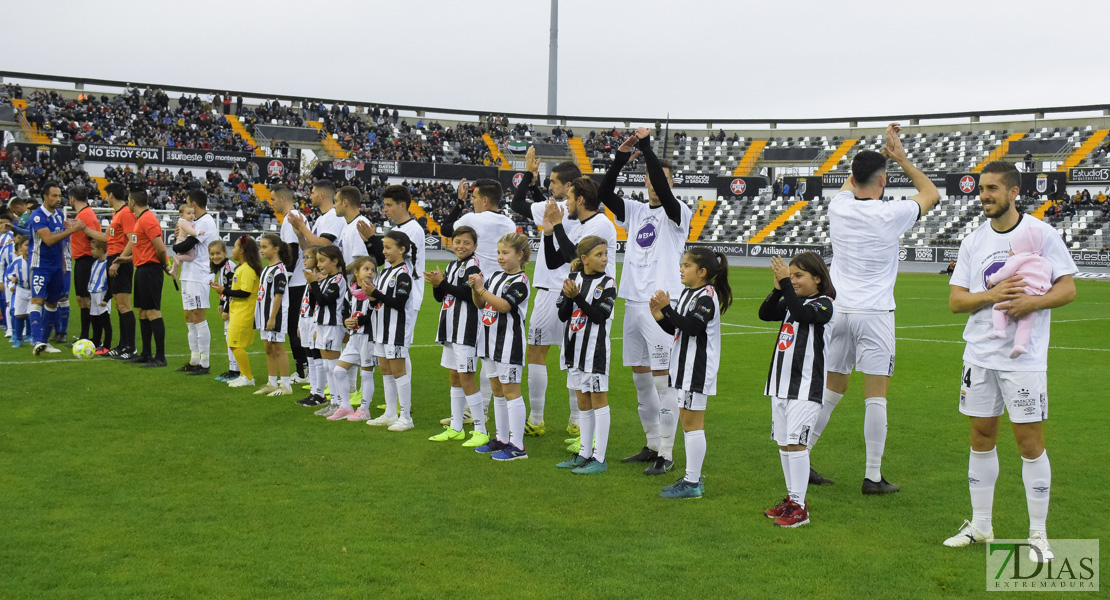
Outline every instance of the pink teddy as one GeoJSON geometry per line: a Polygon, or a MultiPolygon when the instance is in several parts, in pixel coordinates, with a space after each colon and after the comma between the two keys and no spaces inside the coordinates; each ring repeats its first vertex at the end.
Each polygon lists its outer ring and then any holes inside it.
{"type": "MultiPolygon", "coordinates": [[[[1011,255],[1000,269],[988,277],[987,284],[992,287],[1006,279],[1016,275],[1021,277],[1025,285],[1024,292],[1029,295],[1043,295],[1052,287],[1052,264],[1040,255],[1044,244],[1044,232],[1038,227],[1026,227],[1015,233],[1010,242],[1011,255]]],[[[1014,345],[1009,356],[1012,359],[1028,352],[1027,346],[1030,340],[1036,313],[1031,313],[1019,319],[1017,323],[1014,345]]],[[[1006,311],[995,308],[993,312],[993,331],[988,335],[988,339],[998,339],[1006,336],[1005,330],[1010,319],[1006,311]]]]}

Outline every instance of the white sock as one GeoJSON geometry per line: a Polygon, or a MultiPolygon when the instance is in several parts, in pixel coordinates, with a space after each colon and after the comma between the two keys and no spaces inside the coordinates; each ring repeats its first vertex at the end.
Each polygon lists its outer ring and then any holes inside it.
{"type": "Polygon", "coordinates": [[[336,392],[337,388],[335,370],[335,364],[338,360],[321,359],[322,367],[322,377],[326,380],[327,384],[326,389],[330,390],[330,399],[329,404],[336,406],[340,405],[338,401],[339,396],[336,392]]]}
{"type": "Polygon", "coordinates": [[[196,324],[186,322],[187,330],[187,336],[190,353],[190,364],[195,365],[199,365],[199,354],[197,346],[197,339],[196,324]]]}
{"type": "Polygon", "coordinates": [[[383,375],[383,388],[385,399],[386,408],[384,414],[396,418],[398,415],[398,389],[393,375],[383,375]]]}
{"type": "Polygon", "coordinates": [[[791,498],[795,496],[791,475],[790,464],[790,452],[780,449],[779,450],[781,466],[786,484],[787,496],[791,498]]]}
{"type": "Polygon", "coordinates": [[[677,432],[677,428],[680,418],[678,398],[679,392],[673,388],[667,387],[660,391],[660,412],[659,416],[661,441],[659,452],[661,456],[668,460],[673,460],[673,448],[677,432]]]}
{"type": "Polygon", "coordinates": [[[577,394],[575,390],[569,390],[569,404],[570,410],[569,414],[568,425],[575,425],[580,424],[580,412],[578,405],[577,394]]]}
{"type": "Polygon", "coordinates": [[[323,359],[314,358],[310,359],[309,377],[311,388],[309,393],[319,396],[323,396],[326,380],[323,363],[323,359]]]}
{"type": "Polygon", "coordinates": [[[404,376],[394,378],[394,382],[396,387],[398,399],[400,404],[400,418],[407,421],[411,421],[411,375],[406,373],[404,376]]]}
{"type": "Polygon", "coordinates": [[[1048,513],[1051,482],[1051,469],[1046,450],[1038,458],[1030,460],[1023,457],[1022,477],[1026,490],[1027,503],[1030,525],[1029,524],[1030,536],[1034,531],[1046,532],[1046,522],[1048,513]]]}
{"type": "Polygon", "coordinates": [[[534,424],[538,424],[543,423],[544,419],[545,398],[548,382],[548,373],[546,365],[528,364],[528,392],[530,403],[530,410],[528,419],[534,424]]]}
{"type": "Polygon", "coordinates": [[[205,320],[195,324],[195,328],[197,337],[197,350],[199,354],[200,365],[206,368],[210,367],[209,356],[211,348],[211,331],[208,322],[205,320]]]}
{"type": "Polygon", "coordinates": [[[700,481],[702,468],[706,451],[706,442],[704,430],[696,430],[684,432],[684,437],[686,457],[686,473],[685,478],[687,482],[696,483],[700,481]]]}
{"type": "Polygon", "coordinates": [[[451,420],[450,427],[456,431],[462,431],[464,418],[463,415],[466,405],[466,397],[462,387],[450,387],[451,420]]]}
{"type": "Polygon", "coordinates": [[[815,424],[809,436],[808,448],[812,450],[828,423],[832,413],[843,396],[826,388],[824,392],[822,407],[815,424]]]}
{"type": "Polygon", "coordinates": [[[507,402],[505,398],[493,396],[496,439],[507,444],[509,440],[509,428],[507,402]]]}
{"type": "MultiPolygon", "coordinates": [[[[229,371],[239,371],[239,366],[230,346],[227,350],[229,362],[229,371]]],[[[227,339],[228,324],[225,320],[224,324],[224,328],[225,340],[227,339]]]]}
{"type": "Polygon", "coordinates": [[[791,490],[790,495],[792,500],[804,508],[810,469],[810,463],[809,448],[799,451],[791,451],[786,453],[789,466],[791,483],[791,490]]]}
{"type": "Polygon", "coordinates": [[[375,391],[374,370],[362,370],[362,403],[359,408],[369,414],[370,409],[375,391]]]}
{"type": "Polygon", "coordinates": [[[279,378],[279,384],[282,386],[289,387],[291,386],[290,377],[288,376],[283,376],[279,378]]]}
{"type": "Polygon", "coordinates": [[[660,445],[659,422],[659,399],[652,374],[648,373],[633,373],[633,381],[636,389],[639,415],[646,438],[646,447],[658,451],[660,445]]]}
{"type": "Polygon", "coordinates": [[[581,410],[579,423],[580,427],[580,444],[581,448],[579,454],[582,457],[588,459],[593,457],[593,443],[595,436],[595,419],[593,410],[581,410]]]}
{"type": "Polygon", "coordinates": [[[523,441],[526,416],[526,412],[525,403],[523,397],[519,397],[512,400],[508,400],[506,404],[508,417],[509,429],[509,440],[512,445],[519,449],[523,449],[524,445],[523,441]]]}
{"type": "Polygon", "coordinates": [[[886,398],[878,397],[865,398],[864,436],[865,440],[865,478],[878,483],[881,479],[881,465],[884,452],[887,433],[887,421],[886,398]]]}
{"type": "Polygon", "coordinates": [[[971,449],[969,459],[968,476],[973,522],[980,531],[987,533],[992,531],[992,514],[994,490],[999,473],[999,465],[996,447],[982,452],[971,449]]]}
{"type": "Polygon", "coordinates": [[[268,375],[268,384],[273,387],[277,387],[278,381],[278,376],[276,375],[268,375]]]}
{"type": "Polygon", "coordinates": [[[479,392],[483,399],[483,405],[487,410],[492,396],[492,387],[488,373],[486,360],[482,360],[481,368],[479,372],[479,392]]]}
{"type": "Polygon", "coordinates": [[[482,406],[482,398],[480,393],[476,393],[465,397],[466,403],[469,406],[473,422],[474,430],[480,433],[487,434],[485,419],[485,413],[482,406]]]}
{"type": "Polygon", "coordinates": [[[358,373],[360,369],[357,365],[352,365],[348,370],[349,393],[352,395],[358,390],[358,373]]]}
{"type": "MultiPolygon", "coordinates": [[[[595,443],[594,456],[595,460],[602,462],[606,462],[606,454],[611,422],[610,415],[610,407],[607,405],[603,407],[593,409],[594,431],[594,439],[595,443]]],[[[588,443],[587,438],[583,437],[582,442],[588,443]]]]}
{"type": "Polygon", "coordinates": [[[332,374],[330,388],[332,403],[336,404],[342,408],[351,408],[349,396],[348,373],[347,369],[337,365],[338,359],[333,360],[325,359],[326,367],[332,374]]]}

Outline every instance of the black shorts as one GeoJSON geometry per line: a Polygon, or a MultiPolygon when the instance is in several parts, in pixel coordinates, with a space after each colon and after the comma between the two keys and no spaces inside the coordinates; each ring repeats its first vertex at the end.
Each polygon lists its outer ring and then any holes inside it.
{"type": "MultiPolygon", "coordinates": [[[[108,294],[113,296],[119,294],[131,295],[132,291],[132,283],[134,268],[132,262],[120,262],[117,274],[114,276],[109,275],[107,285],[108,294]]],[[[108,255],[106,262],[106,268],[110,270],[118,255],[108,255]]]]}
{"type": "Polygon", "coordinates": [[[134,308],[140,310],[160,310],[162,295],[163,280],[165,272],[161,264],[155,263],[146,263],[146,264],[135,267],[134,290],[134,308]]]}
{"type": "Polygon", "coordinates": [[[74,260],[74,275],[73,284],[76,297],[87,298],[91,297],[88,288],[91,275],[91,269],[96,260],[91,256],[84,256],[74,260]]]}

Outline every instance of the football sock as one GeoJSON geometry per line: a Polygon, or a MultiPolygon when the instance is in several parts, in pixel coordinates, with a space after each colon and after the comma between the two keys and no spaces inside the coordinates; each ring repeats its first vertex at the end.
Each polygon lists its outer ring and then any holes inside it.
{"type": "Polygon", "coordinates": [[[113,329],[111,321],[110,313],[106,312],[94,318],[94,319],[99,320],[101,324],[103,347],[107,348],[111,348],[113,336],[113,329]]]}
{"type": "Polygon", "coordinates": [[[282,386],[288,387],[291,385],[290,378],[289,376],[281,376],[279,379],[279,384],[282,386]]]}
{"type": "Polygon", "coordinates": [[[150,321],[156,350],[155,358],[161,360],[165,360],[165,352],[164,348],[165,342],[165,326],[164,319],[160,317],[150,321]]]}
{"type": "Polygon", "coordinates": [[[338,359],[327,359],[321,358],[322,368],[322,376],[326,383],[326,390],[330,390],[330,395],[329,404],[335,406],[341,406],[340,403],[343,398],[343,391],[347,390],[346,386],[338,387],[336,382],[335,363],[338,359]]]}
{"type": "Polygon", "coordinates": [[[324,377],[322,359],[316,358],[312,358],[309,372],[310,388],[310,394],[323,397],[326,380],[324,377]]]}
{"type": "Polygon", "coordinates": [[[686,457],[687,462],[685,479],[689,482],[696,483],[700,481],[702,468],[706,451],[706,442],[704,430],[684,431],[684,437],[686,457]]]}
{"type": "Polygon", "coordinates": [[[485,413],[492,397],[492,387],[489,379],[487,361],[483,359],[479,376],[479,391],[483,399],[483,412],[485,413]]]}
{"type": "Polygon", "coordinates": [[[1027,504],[1029,515],[1029,523],[1030,536],[1034,531],[1046,532],[1046,522],[1048,513],[1051,482],[1051,469],[1046,450],[1037,458],[1032,460],[1023,457],[1022,477],[1026,490],[1027,504]]]}
{"type": "Polygon", "coordinates": [[[519,449],[523,449],[524,445],[523,441],[526,416],[526,412],[525,403],[523,397],[519,397],[506,402],[509,427],[509,440],[512,445],[519,449]]]}
{"type": "Polygon", "coordinates": [[[353,365],[348,368],[348,372],[347,379],[349,383],[349,392],[352,396],[358,389],[358,374],[360,369],[358,365],[353,365]]]}
{"type": "Polygon", "coordinates": [[[349,397],[348,369],[336,364],[339,360],[324,359],[326,364],[325,368],[331,375],[329,386],[332,398],[332,403],[344,408],[351,408],[349,397]]]}
{"type": "MultiPolygon", "coordinates": [[[[598,462],[606,462],[606,454],[610,428],[610,407],[607,405],[603,407],[593,409],[594,430],[593,434],[595,447],[594,450],[594,457],[598,462]]],[[[582,442],[586,442],[586,438],[582,438],[582,442]]]]}
{"type": "Polygon", "coordinates": [[[57,307],[44,306],[44,312],[42,321],[43,333],[43,342],[49,342],[57,317],[57,307]]]}
{"type": "Polygon", "coordinates": [[[270,386],[277,387],[278,381],[278,376],[274,375],[268,375],[268,380],[267,382],[270,386]]]}
{"type": "Polygon", "coordinates": [[[142,345],[141,356],[151,357],[151,344],[152,332],[151,321],[143,319],[139,321],[140,332],[142,337],[142,345]]]}
{"type": "Polygon", "coordinates": [[[787,491],[787,496],[791,498],[795,497],[790,467],[790,452],[787,451],[780,448],[779,450],[781,467],[783,472],[787,491]]]}
{"type": "Polygon", "coordinates": [[[505,398],[494,396],[493,399],[496,436],[497,440],[505,443],[509,443],[509,428],[507,403],[505,398]]]}
{"type": "Polygon", "coordinates": [[[473,422],[474,430],[484,434],[488,433],[487,432],[485,421],[485,413],[482,406],[482,397],[480,393],[476,393],[465,397],[465,400],[470,409],[473,422]]]}
{"type": "Polygon", "coordinates": [[[594,437],[595,427],[594,410],[581,410],[579,423],[580,427],[580,450],[579,455],[587,459],[593,457],[594,437]]]}
{"type": "Polygon", "coordinates": [[[456,431],[462,431],[463,425],[463,415],[467,403],[465,393],[461,387],[450,387],[451,418],[450,428],[456,431]]]}
{"type": "Polygon", "coordinates": [[[659,397],[651,373],[633,373],[633,382],[636,389],[639,416],[646,438],[646,447],[657,451],[660,445],[659,422],[659,397]]]}
{"type": "Polygon", "coordinates": [[[13,339],[22,341],[25,337],[25,331],[28,326],[28,321],[27,317],[23,317],[15,316],[13,320],[15,327],[13,335],[13,339]]]}
{"type": "Polygon", "coordinates": [[[190,357],[189,364],[194,365],[199,365],[199,353],[197,349],[197,337],[196,324],[186,322],[187,330],[187,336],[190,353],[190,357]]]}
{"type": "Polygon", "coordinates": [[[241,375],[242,376],[249,380],[253,380],[253,374],[247,353],[245,348],[234,348],[232,350],[237,362],[237,367],[241,375]]]}
{"type": "Polygon", "coordinates": [[[973,522],[980,531],[987,533],[992,530],[992,512],[994,491],[999,472],[999,465],[996,447],[982,452],[971,449],[969,459],[968,476],[973,522]]]}
{"type": "Polygon", "coordinates": [[[134,350],[136,346],[135,325],[135,316],[134,311],[128,311],[119,313],[119,320],[121,333],[120,336],[120,345],[127,348],[134,350]]]}
{"type": "Polygon", "coordinates": [[[57,313],[55,323],[55,329],[59,334],[63,334],[67,333],[70,310],[69,300],[63,299],[57,304],[57,313]]]}
{"type": "MultiPolygon", "coordinates": [[[[290,350],[294,360],[297,376],[305,379],[307,366],[308,366],[306,349],[302,346],[299,334],[298,323],[290,321],[288,330],[290,350]]],[[[296,310],[290,307],[290,315],[294,318],[298,314],[296,310]]]]}
{"type": "Polygon", "coordinates": [[[407,421],[411,421],[411,375],[407,373],[405,375],[393,378],[400,407],[400,418],[407,421]]]}
{"type": "Polygon", "coordinates": [[[384,414],[396,418],[398,414],[398,408],[397,404],[398,398],[398,391],[395,382],[395,378],[391,375],[387,375],[383,374],[383,388],[385,399],[386,408],[384,414]]]}
{"type": "Polygon", "coordinates": [[[810,465],[809,448],[799,451],[790,451],[786,453],[790,471],[791,489],[790,495],[792,500],[804,508],[808,484],[810,469],[810,465]]]}
{"type": "Polygon", "coordinates": [[[197,336],[197,349],[199,353],[199,362],[200,366],[206,368],[210,367],[209,357],[211,348],[211,331],[208,321],[204,320],[194,325],[197,336]]]}
{"type": "Polygon", "coordinates": [[[824,391],[823,403],[815,424],[810,434],[808,448],[812,450],[828,423],[833,412],[843,395],[832,391],[826,388],[824,391]]]}
{"type": "Polygon", "coordinates": [[[874,482],[878,482],[882,479],[881,470],[881,465],[884,452],[887,433],[887,399],[882,397],[872,397],[865,400],[864,436],[865,440],[865,477],[874,482]]]}
{"type": "Polygon", "coordinates": [[[660,391],[660,410],[659,417],[661,438],[659,454],[668,460],[673,460],[673,448],[677,432],[680,414],[678,402],[678,391],[668,386],[660,391]]]}
{"type": "Polygon", "coordinates": [[[30,326],[31,340],[34,343],[40,343],[43,339],[43,306],[32,303],[28,316],[30,326]]]}
{"type": "Polygon", "coordinates": [[[546,365],[532,364],[527,365],[528,373],[528,392],[530,404],[530,409],[528,419],[535,424],[541,424],[544,420],[545,399],[548,382],[548,373],[546,365]]]}
{"type": "Polygon", "coordinates": [[[80,308],[80,333],[81,331],[80,339],[88,339],[89,335],[90,327],[92,325],[91,308],[80,308]]]}
{"type": "Polygon", "coordinates": [[[369,413],[375,391],[374,370],[363,370],[362,375],[362,403],[360,408],[369,413]]]}
{"type": "Polygon", "coordinates": [[[580,424],[580,410],[578,406],[577,394],[575,390],[568,390],[569,394],[569,404],[570,410],[569,415],[568,424],[573,425],[580,424]]]}
{"type": "Polygon", "coordinates": [[[80,339],[90,339],[94,346],[98,348],[101,346],[102,328],[99,321],[95,321],[91,323],[92,333],[92,337],[88,337],[88,332],[84,332],[80,339]]]}

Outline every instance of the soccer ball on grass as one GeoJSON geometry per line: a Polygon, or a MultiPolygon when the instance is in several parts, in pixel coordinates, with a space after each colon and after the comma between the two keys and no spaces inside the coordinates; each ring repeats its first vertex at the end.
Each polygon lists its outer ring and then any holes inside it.
{"type": "Polygon", "coordinates": [[[76,342],[72,347],[72,352],[75,357],[79,359],[90,359],[94,357],[95,351],[96,349],[93,343],[87,339],[83,339],[76,342]]]}

